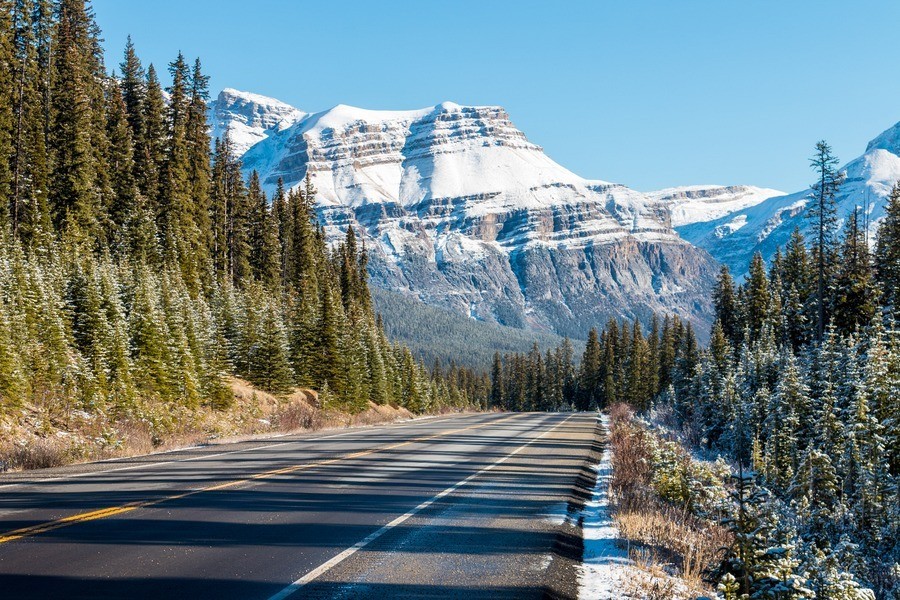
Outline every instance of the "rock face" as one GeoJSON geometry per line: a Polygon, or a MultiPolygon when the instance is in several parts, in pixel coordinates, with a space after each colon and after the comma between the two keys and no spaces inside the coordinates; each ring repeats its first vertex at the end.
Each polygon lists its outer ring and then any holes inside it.
{"type": "MultiPolygon", "coordinates": [[[[720,261],[728,265],[734,274],[740,278],[746,274],[753,254],[759,251],[767,261],[778,248],[785,245],[796,226],[807,234],[811,232],[806,210],[810,189],[787,195],[776,195],[755,205],[732,212],[711,221],[691,223],[678,227],[679,233],[686,239],[707,250],[720,261]]],[[[847,177],[836,199],[838,218],[842,221],[855,210],[868,211],[867,215],[872,242],[879,222],[883,216],[887,198],[893,186],[900,178],[900,122],[878,136],[869,143],[865,153],[842,167],[847,177]]]]}
{"type": "MultiPolygon", "coordinates": [[[[668,203],[613,183],[585,180],[554,162],[513,125],[503,108],[462,106],[446,103],[416,111],[371,111],[340,105],[328,111],[300,117],[289,125],[264,126],[269,121],[259,116],[260,139],[243,156],[245,170],[257,170],[270,192],[281,177],[287,187],[298,185],[309,171],[318,192],[318,211],[329,235],[336,239],[350,224],[361,232],[370,254],[371,276],[375,284],[481,320],[580,337],[609,317],[648,319],[653,312],[676,313],[704,329],[711,315],[710,290],[718,267],[706,252],[683,241],[672,228],[668,203]]],[[[253,109],[240,114],[264,112],[253,109]]]]}
{"type": "Polygon", "coordinates": [[[221,138],[227,133],[233,143],[237,153],[242,155],[252,146],[261,141],[273,133],[285,128],[306,116],[303,112],[277,100],[254,94],[226,88],[209,105],[209,119],[212,139],[221,138]]]}

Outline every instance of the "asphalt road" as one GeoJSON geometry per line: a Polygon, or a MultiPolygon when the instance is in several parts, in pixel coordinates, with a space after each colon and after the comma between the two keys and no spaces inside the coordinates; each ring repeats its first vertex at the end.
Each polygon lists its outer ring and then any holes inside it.
{"type": "Polygon", "coordinates": [[[0,477],[0,599],[27,598],[227,599],[322,598],[542,598],[570,494],[592,442],[596,418],[594,414],[466,414],[378,427],[282,437],[81,466],[0,477]]]}

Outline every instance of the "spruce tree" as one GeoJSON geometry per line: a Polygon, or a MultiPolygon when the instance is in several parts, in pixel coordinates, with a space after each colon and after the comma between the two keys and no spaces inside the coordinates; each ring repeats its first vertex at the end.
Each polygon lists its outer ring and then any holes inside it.
{"type": "Polygon", "coordinates": [[[495,352],[493,357],[491,373],[491,385],[490,406],[497,408],[503,407],[506,392],[502,360],[499,352],[495,352]]]}
{"type": "Polygon", "coordinates": [[[735,302],[734,281],[727,266],[723,265],[716,286],[713,291],[713,300],[716,319],[720,324],[724,334],[730,343],[734,344],[738,341],[739,327],[735,302]]]}
{"type": "Polygon", "coordinates": [[[134,222],[137,197],[137,189],[134,179],[133,147],[131,131],[127,119],[126,108],[117,82],[113,80],[108,83],[107,97],[108,107],[107,113],[108,117],[107,134],[110,142],[108,151],[107,162],[112,192],[110,205],[106,208],[107,217],[107,237],[115,248],[126,242],[119,233],[134,222]]]}
{"type": "Polygon", "coordinates": [[[141,106],[142,112],[142,128],[135,140],[136,170],[135,174],[139,189],[148,202],[148,208],[154,219],[157,228],[161,230],[163,209],[161,197],[166,159],[166,149],[168,137],[166,122],[166,105],[162,89],[154,66],[150,64],[147,70],[145,92],[141,106]]]}
{"type": "Polygon", "coordinates": [[[882,304],[895,314],[900,313],[900,256],[900,181],[893,188],[886,205],[884,218],[878,229],[874,260],[876,281],[882,294],[882,304]]]}
{"type": "Polygon", "coordinates": [[[835,198],[844,180],[844,174],[836,169],[839,161],[828,144],[824,140],[817,142],[814,156],[809,160],[817,176],[817,181],[811,186],[812,191],[809,197],[810,202],[808,213],[814,229],[815,239],[813,250],[816,273],[816,340],[821,341],[824,336],[827,320],[828,290],[835,263],[835,238],[837,223],[835,198]]]}
{"type": "Polygon", "coordinates": [[[846,335],[851,333],[859,327],[868,325],[876,312],[876,291],[872,279],[872,261],[864,230],[860,227],[858,211],[854,211],[850,216],[845,227],[845,233],[835,280],[835,286],[833,304],[833,318],[838,331],[846,335]]]}
{"type": "Polygon", "coordinates": [[[582,360],[578,386],[579,394],[578,409],[583,410],[588,410],[599,404],[600,400],[598,396],[601,359],[601,349],[596,328],[591,328],[588,334],[588,338],[582,360]]]}
{"type": "Polygon", "coordinates": [[[771,300],[768,286],[769,286],[764,262],[761,254],[757,252],[752,259],[748,280],[745,285],[744,305],[745,309],[745,325],[749,331],[751,340],[755,341],[759,338],[764,324],[770,318],[770,304],[771,300]]]}
{"type": "Polygon", "coordinates": [[[51,203],[57,228],[64,232],[68,240],[82,247],[92,246],[96,240],[101,239],[99,225],[102,220],[103,170],[98,155],[105,150],[105,127],[101,128],[98,119],[104,106],[101,82],[104,76],[96,51],[95,26],[83,0],[61,0],[57,10],[58,16],[54,39],[54,70],[51,113],[51,142],[53,173],[51,180],[51,203]]]}

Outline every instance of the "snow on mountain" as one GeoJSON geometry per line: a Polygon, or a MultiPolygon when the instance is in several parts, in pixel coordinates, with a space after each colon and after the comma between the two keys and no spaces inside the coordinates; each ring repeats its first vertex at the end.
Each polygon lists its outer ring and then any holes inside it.
{"type": "Polygon", "coordinates": [[[739,210],[757,205],[767,199],[776,196],[783,196],[784,192],[777,190],[752,186],[695,185],[669,188],[647,193],[650,198],[666,204],[671,211],[673,228],[695,223],[711,221],[739,210]]]}
{"type": "Polygon", "coordinates": [[[318,191],[318,213],[333,240],[351,224],[363,235],[369,249],[372,280],[376,284],[482,320],[582,336],[587,328],[612,316],[648,318],[652,312],[675,312],[701,326],[710,315],[709,290],[717,267],[709,255],[684,242],[672,228],[667,204],[618,184],[586,180],[557,164],[515,127],[504,110],[495,106],[463,106],[447,102],[413,111],[375,111],[340,105],[326,111],[307,115],[281,108],[282,119],[272,118],[263,109],[233,110],[236,126],[226,114],[218,126],[233,129],[245,124],[260,139],[243,154],[244,169],[258,171],[267,190],[272,191],[280,177],[288,188],[300,184],[308,171],[318,191]]]}
{"type": "MultiPolygon", "coordinates": [[[[786,244],[795,226],[809,234],[809,224],[806,207],[810,193],[808,189],[787,195],[773,196],[759,203],[706,222],[688,223],[677,228],[683,238],[707,250],[718,260],[728,265],[734,274],[739,278],[746,274],[753,254],[760,251],[767,261],[778,248],[786,244]]],[[[870,231],[874,235],[893,185],[900,179],[900,122],[869,142],[865,153],[842,167],[847,178],[836,199],[838,218],[843,220],[858,207],[861,211],[867,206],[870,231]]]]}
{"type": "Polygon", "coordinates": [[[271,133],[280,131],[306,116],[306,114],[278,100],[259,95],[226,88],[209,104],[209,119],[212,139],[221,138],[227,133],[238,154],[242,154],[255,144],[267,138],[271,133]]]}

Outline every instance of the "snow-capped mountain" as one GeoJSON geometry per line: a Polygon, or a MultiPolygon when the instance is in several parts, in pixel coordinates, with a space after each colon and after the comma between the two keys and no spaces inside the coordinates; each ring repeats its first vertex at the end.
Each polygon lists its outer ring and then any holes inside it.
{"type": "Polygon", "coordinates": [[[646,193],[649,198],[666,204],[670,209],[673,227],[679,227],[690,224],[711,221],[736,211],[756,205],[771,197],[785,195],[783,191],[746,185],[730,186],[708,185],[696,185],[670,188],[646,193]]]}
{"type": "Polygon", "coordinates": [[[212,139],[221,138],[227,133],[238,154],[243,154],[252,146],[266,138],[273,133],[281,130],[302,119],[306,114],[280,101],[259,95],[226,88],[209,105],[209,120],[212,139]]]}
{"type": "MultiPolygon", "coordinates": [[[[796,226],[808,234],[809,223],[806,207],[811,190],[807,189],[791,194],[771,197],[755,205],[733,212],[710,221],[689,223],[677,228],[682,237],[707,250],[720,261],[727,265],[738,278],[746,274],[753,254],[760,251],[767,261],[777,248],[785,245],[796,226]]],[[[858,207],[861,211],[867,206],[870,231],[874,233],[883,214],[887,198],[893,186],[900,178],[900,122],[878,136],[869,143],[865,153],[842,167],[846,174],[846,180],[836,200],[838,217],[843,220],[858,207]]]]}
{"type": "Polygon", "coordinates": [[[667,204],[615,183],[583,179],[553,161],[514,126],[502,107],[474,107],[445,103],[415,111],[372,111],[341,105],[327,111],[308,115],[273,100],[230,91],[227,96],[241,98],[241,102],[216,101],[217,130],[250,132],[259,139],[243,156],[245,170],[257,170],[270,192],[280,177],[288,187],[299,185],[308,171],[318,191],[319,213],[330,235],[336,238],[351,224],[362,233],[369,250],[373,283],[479,319],[581,336],[588,326],[597,325],[610,316],[647,318],[652,312],[674,312],[698,324],[707,323],[710,313],[709,292],[717,267],[709,255],[682,240],[673,229],[667,204]],[[278,107],[271,116],[268,107],[278,107]]]}

